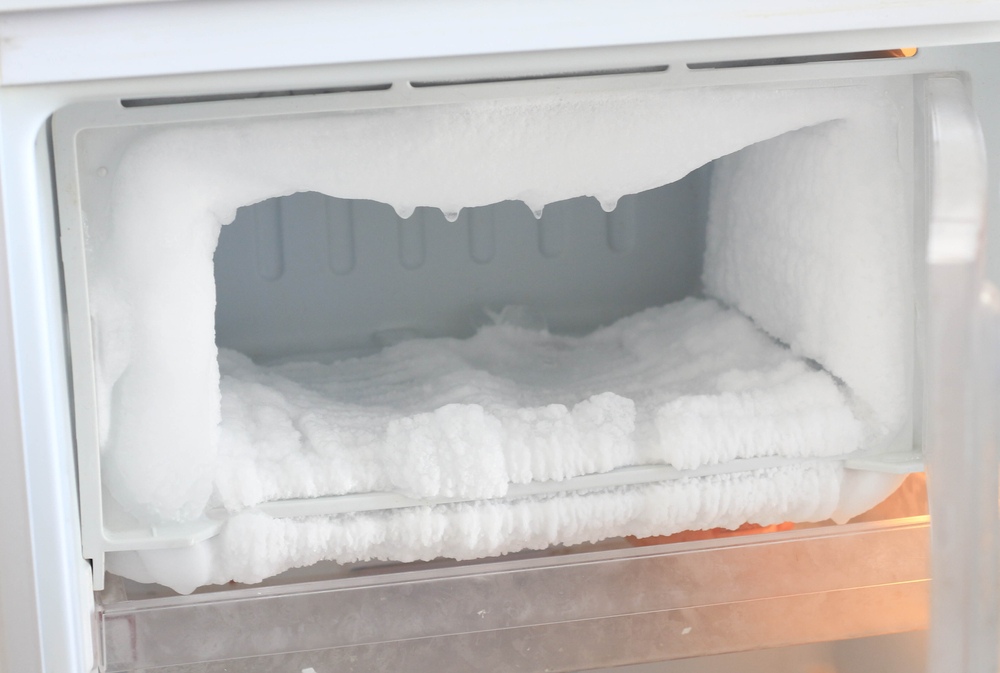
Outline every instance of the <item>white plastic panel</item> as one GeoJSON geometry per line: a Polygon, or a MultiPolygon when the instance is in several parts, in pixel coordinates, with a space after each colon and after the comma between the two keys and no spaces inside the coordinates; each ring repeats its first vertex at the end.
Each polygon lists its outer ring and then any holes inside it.
{"type": "Polygon", "coordinates": [[[984,290],[981,265],[986,209],[986,159],[981,130],[964,81],[956,77],[931,77],[926,84],[930,138],[929,229],[927,255],[929,278],[927,408],[925,449],[932,522],[932,628],[929,649],[929,672],[938,673],[989,671],[997,668],[998,590],[998,457],[996,444],[997,366],[998,341],[995,291],[984,290]]]}
{"type": "Polygon", "coordinates": [[[4,83],[16,84],[343,63],[556,50],[567,52],[567,63],[580,62],[572,50],[619,45],[674,43],[660,53],[680,64],[686,56],[696,61],[853,51],[989,41],[1000,35],[1000,3],[988,0],[956,4],[944,1],[915,3],[883,2],[860,4],[843,1],[823,3],[821,12],[793,0],[770,0],[748,6],[728,0],[681,4],[631,0],[610,5],[599,0],[577,1],[463,3],[449,0],[416,3],[395,1],[326,3],[276,0],[240,5],[219,0],[203,2],[174,2],[5,14],[0,21],[0,74],[4,83]],[[447,35],[449,39],[427,39],[431,35],[447,35]],[[331,37],[330,26],[336,26],[336,38],[331,37]]]}

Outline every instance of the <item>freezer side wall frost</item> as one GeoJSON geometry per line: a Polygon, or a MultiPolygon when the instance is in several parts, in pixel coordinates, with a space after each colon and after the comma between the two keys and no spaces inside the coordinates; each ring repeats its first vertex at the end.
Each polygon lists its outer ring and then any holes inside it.
{"type": "Polygon", "coordinates": [[[895,118],[888,106],[873,105],[847,120],[830,122],[754,145],[714,163],[704,273],[705,290],[749,315],[761,328],[790,345],[795,353],[817,361],[847,384],[862,402],[884,440],[905,431],[911,375],[910,357],[913,328],[912,275],[912,242],[897,151],[895,118]]]}

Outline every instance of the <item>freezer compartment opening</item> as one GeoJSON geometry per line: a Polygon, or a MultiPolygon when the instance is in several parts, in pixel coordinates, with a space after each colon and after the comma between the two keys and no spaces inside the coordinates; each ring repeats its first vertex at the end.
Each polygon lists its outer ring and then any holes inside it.
{"type": "Polygon", "coordinates": [[[122,151],[102,216],[88,223],[87,250],[96,362],[95,404],[106,522],[127,531],[112,542],[111,570],[183,589],[230,580],[252,581],[317,560],[472,558],[627,535],[665,535],[689,529],[848,518],[885,496],[909,467],[878,465],[884,453],[909,454],[912,444],[912,238],[898,106],[877,87],[669,90],[498,101],[183,125],[142,135],[122,151]]]}

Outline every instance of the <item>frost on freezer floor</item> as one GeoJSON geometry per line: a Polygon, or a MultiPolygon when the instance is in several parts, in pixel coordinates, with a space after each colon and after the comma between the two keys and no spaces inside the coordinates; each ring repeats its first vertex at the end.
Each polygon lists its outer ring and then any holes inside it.
{"type": "Polygon", "coordinates": [[[565,337],[503,323],[484,328],[473,339],[417,339],[394,345],[373,356],[329,363],[299,362],[264,368],[233,351],[220,351],[222,410],[219,459],[215,483],[219,503],[231,512],[274,499],[393,490],[414,497],[498,498],[505,495],[509,484],[564,479],[630,465],[664,463],[683,469],[760,456],[806,457],[847,454],[861,445],[863,430],[844,393],[828,373],[813,368],[757,329],[747,318],[712,301],[691,299],[635,315],[584,337],[565,337]]]}
{"type": "Polygon", "coordinates": [[[808,458],[846,454],[862,445],[866,431],[847,394],[827,372],[813,367],[757,329],[746,317],[711,300],[691,299],[648,310],[583,337],[566,337],[504,323],[485,327],[472,339],[420,339],[400,343],[369,357],[325,363],[298,361],[266,368],[233,351],[221,353],[223,416],[216,479],[217,502],[232,513],[220,536],[186,549],[110,554],[109,569],[139,581],[155,581],[185,592],[208,583],[255,582],[287,569],[321,561],[468,559],[560,544],[594,542],[611,536],[670,534],[681,530],[828,519],[842,509],[846,480],[841,465],[808,458]],[[531,498],[502,499],[510,483],[562,479],[642,463],[668,463],[681,469],[770,454],[804,459],[801,463],[778,468],[531,498]],[[419,497],[462,497],[469,502],[301,519],[276,519],[246,508],[266,500],[390,489],[419,497]]]}

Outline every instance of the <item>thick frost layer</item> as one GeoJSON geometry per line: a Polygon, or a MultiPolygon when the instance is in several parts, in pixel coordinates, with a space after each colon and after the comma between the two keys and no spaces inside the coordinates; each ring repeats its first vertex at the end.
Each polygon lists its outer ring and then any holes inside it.
{"type": "Polygon", "coordinates": [[[415,497],[493,498],[505,495],[509,483],[565,479],[640,463],[667,463],[683,469],[760,456],[810,457],[848,454],[859,447],[863,432],[830,374],[813,369],[754,327],[748,319],[711,301],[690,299],[629,317],[585,337],[562,337],[509,325],[486,326],[473,339],[415,339],[385,349],[377,355],[327,364],[313,362],[261,367],[234,351],[221,351],[222,421],[216,487],[223,506],[232,511],[273,499],[375,491],[396,491],[415,497]]]}
{"type": "MultiPolygon", "coordinates": [[[[206,584],[235,581],[253,583],[290,568],[331,560],[344,563],[374,559],[408,561],[441,558],[469,559],[528,549],[543,549],[555,544],[579,544],[621,535],[647,536],[718,527],[733,529],[746,522],[769,525],[786,521],[821,521],[840,514],[842,518],[856,514],[875,503],[865,499],[843,502],[850,480],[838,464],[808,463],[792,466],[583,493],[561,494],[545,498],[452,504],[296,520],[271,518],[255,512],[232,516],[219,536],[189,548],[138,552],[120,552],[108,554],[109,571],[143,582],[156,582],[185,593],[206,584]]],[[[877,497],[884,497],[899,481],[891,474],[877,497]]]]}
{"type": "MultiPolygon", "coordinates": [[[[232,221],[238,206],[303,190],[387,202],[404,215],[417,206],[433,206],[451,215],[466,207],[519,198],[538,212],[547,202],[593,194],[610,210],[620,196],[672,182],[702,164],[762,140],[829,120],[892,117],[879,92],[863,87],[774,90],[750,87],[565,95],[527,100],[519,99],[204,124],[154,131],[132,144],[115,170],[109,218],[93,215],[86,227],[94,331],[104,485],[133,515],[151,521],[192,519],[200,515],[212,495],[219,456],[220,393],[217,354],[213,337],[215,300],[212,258],[221,224],[232,221]]],[[[815,348],[803,349],[853,386],[856,382],[838,370],[844,358],[825,358],[830,353],[847,353],[849,371],[864,380],[884,375],[877,362],[855,362],[842,344],[857,324],[831,325],[815,348]]],[[[856,291],[851,295],[872,317],[866,333],[873,332],[885,305],[856,291]]],[[[430,442],[435,425],[434,414],[409,421],[430,442]]],[[[752,422],[752,401],[728,402],[737,417],[752,422]]],[[[713,432],[710,426],[681,423],[689,439],[713,432]]],[[[465,488],[446,470],[437,477],[437,488],[465,488]]],[[[812,254],[825,254],[821,240],[804,235],[812,254]]],[[[780,265],[795,248],[786,245],[770,262],[780,265]]],[[[665,410],[658,425],[669,424],[682,409],[665,410]]],[[[462,423],[491,423],[484,411],[482,418],[464,414],[462,423]]],[[[826,301],[815,297],[781,303],[799,311],[798,301],[826,301]]],[[[701,412],[693,401],[684,414],[693,419],[701,412]]],[[[435,487],[432,481],[405,485],[417,490],[435,487]]],[[[781,197],[764,203],[782,211],[781,197]]],[[[878,411],[886,405],[874,398],[867,401],[878,411]]],[[[526,434],[537,420],[522,420],[526,434]]],[[[282,490],[286,487],[262,484],[259,489],[282,490]]],[[[715,429],[720,447],[728,440],[715,429]]],[[[803,217],[803,230],[815,224],[803,217]]],[[[597,401],[594,413],[607,412],[597,401]]],[[[885,254],[904,254],[882,246],[885,254]]]]}
{"type": "MultiPolygon", "coordinates": [[[[847,120],[827,123],[752,146],[715,162],[713,170],[704,276],[706,290],[750,315],[759,326],[789,344],[794,351],[816,360],[840,377],[867,406],[882,436],[899,433],[907,415],[910,385],[909,364],[912,336],[912,246],[894,123],[874,110],[847,120]]],[[[900,437],[905,450],[909,438],[900,437]]]]}

